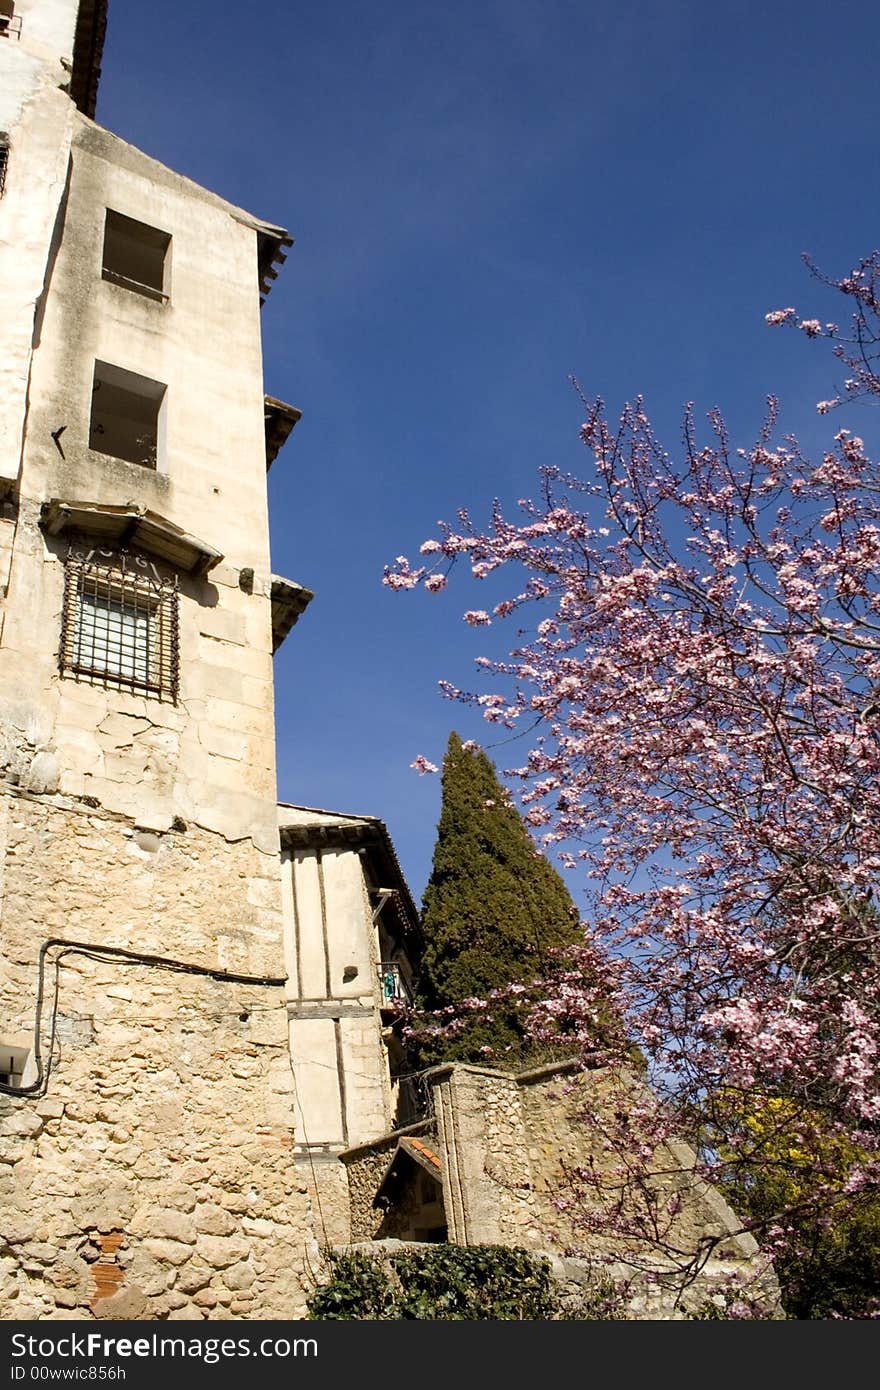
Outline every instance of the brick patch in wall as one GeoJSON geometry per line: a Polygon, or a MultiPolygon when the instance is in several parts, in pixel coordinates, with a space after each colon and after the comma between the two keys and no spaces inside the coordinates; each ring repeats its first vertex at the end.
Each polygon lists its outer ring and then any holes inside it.
{"type": "Polygon", "coordinates": [[[91,1301],[91,1307],[100,1300],[111,1296],[117,1292],[124,1279],[124,1271],[118,1262],[117,1253],[126,1240],[124,1234],[120,1230],[107,1233],[95,1233],[91,1239],[100,1252],[91,1269],[95,1283],[95,1289],[91,1301]]]}

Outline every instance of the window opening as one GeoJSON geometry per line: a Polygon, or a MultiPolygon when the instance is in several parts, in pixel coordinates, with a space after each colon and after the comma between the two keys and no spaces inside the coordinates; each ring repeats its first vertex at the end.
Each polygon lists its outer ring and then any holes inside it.
{"type": "Polygon", "coordinates": [[[28,1048],[13,1045],[4,1041],[0,1040],[0,1082],[6,1086],[21,1087],[29,1053],[28,1048]]]}
{"type": "Polygon", "coordinates": [[[105,223],[102,266],[102,275],[104,279],[161,302],[167,302],[166,276],[171,238],[169,234],[107,208],[105,223]]]}
{"type": "Polygon", "coordinates": [[[5,186],[9,152],[9,144],[8,137],[5,132],[0,132],[0,196],[2,196],[5,186]]]}
{"type": "Polygon", "coordinates": [[[176,704],[179,691],[179,631],[177,575],[163,577],[148,558],[133,552],[70,547],[65,563],[65,583],[59,663],[61,674],[108,688],[129,689],[176,704]]]}
{"type": "Polygon", "coordinates": [[[164,422],[165,384],[96,360],[93,383],[89,441],[89,447],[129,462],[153,469],[159,466],[164,422]]]}
{"type": "Polygon", "coordinates": [[[20,38],[22,20],[20,16],[14,14],[14,0],[0,0],[0,38],[11,37],[20,38]]]}

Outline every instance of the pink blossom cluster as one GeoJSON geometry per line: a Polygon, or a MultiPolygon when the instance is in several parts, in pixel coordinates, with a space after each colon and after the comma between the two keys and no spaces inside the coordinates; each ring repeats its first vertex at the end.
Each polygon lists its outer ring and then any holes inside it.
{"type": "Polygon", "coordinates": [[[833,278],[821,272],[806,254],[803,258],[811,273],[820,283],[848,298],[852,306],[849,329],[843,333],[836,322],[822,322],[816,318],[799,319],[793,307],[772,311],[764,316],[767,324],[794,326],[811,338],[833,339],[833,352],[839,363],[850,371],[835,396],[817,403],[819,413],[824,414],[846,401],[880,394],[880,334],[877,329],[880,325],[880,251],[876,250],[864,258],[845,276],[833,278]]]}
{"type": "Polygon", "coordinates": [[[438,772],[438,766],[431,762],[421,754],[418,754],[410,765],[413,768],[421,775],[438,772]]]}

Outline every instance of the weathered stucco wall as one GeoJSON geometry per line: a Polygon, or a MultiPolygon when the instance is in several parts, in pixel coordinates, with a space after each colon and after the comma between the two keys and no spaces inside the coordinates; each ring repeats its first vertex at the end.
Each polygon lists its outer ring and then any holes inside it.
{"type": "MultiPolygon", "coordinates": [[[[44,1097],[0,1099],[0,1317],[300,1317],[318,1258],[309,1196],[292,1160],[295,1102],[283,986],[248,986],[124,960],[97,961],[80,952],[51,948],[47,964],[60,959],[57,1015],[53,1005],[54,972],[48,969],[42,1020],[43,1050],[48,1057],[55,1018],[54,1061],[44,1097]]],[[[4,956],[0,978],[0,1012],[18,1038],[28,1038],[33,1028],[39,945],[49,936],[120,947],[235,973],[278,976],[279,932],[259,900],[275,872],[274,861],[246,842],[234,846],[193,828],[159,835],[138,831],[123,818],[64,799],[11,794],[0,803],[6,810],[3,892],[4,956]]]]}
{"type": "Polygon", "coordinates": [[[248,835],[267,852],[277,853],[274,795],[273,701],[267,628],[269,601],[241,591],[237,576],[225,566],[206,583],[184,578],[180,593],[180,697],[176,705],[59,676],[57,664],[64,579],[64,545],[49,548],[39,525],[39,507],[23,500],[19,516],[3,630],[5,672],[0,710],[0,763],[25,786],[90,797],[159,831],[168,829],[176,816],[234,840],[248,835]]]}
{"type": "Polygon", "coordinates": [[[35,363],[29,430],[33,452],[28,458],[33,483],[116,485],[125,490],[136,486],[138,498],[188,529],[196,529],[241,564],[267,564],[268,549],[260,314],[257,284],[257,235],[228,204],[76,113],[71,149],[72,166],[63,229],[41,324],[39,364],[35,363]],[[163,383],[167,388],[166,450],[156,471],[88,449],[94,359],[112,363],[163,383]],[[170,235],[165,301],[158,301],[102,277],[105,216],[108,208],[170,235]],[[62,421],[66,426],[62,458],[49,435],[62,421]]]}
{"type": "MultiPolygon", "coordinates": [[[[390,1129],[391,1091],[378,997],[376,935],[361,857],[355,849],[329,846],[282,849],[281,862],[290,1045],[297,1091],[297,1163],[307,1179],[322,1237],[330,1243],[346,1243],[351,1237],[350,1201],[345,1171],[335,1155],[390,1129]]],[[[282,825],[310,823],[321,815],[291,807],[281,807],[282,825]]]]}
{"type": "Polygon", "coordinates": [[[9,141],[9,166],[5,191],[0,201],[0,401],[0,490],[18,478],[36,312],[45,281],[56,220],[65,191],[71,135],[77,112],[62,87],[70,80],[61,60],[71,61],[76,11],[74,0],[18,0],[15,11],[22,19],[20,37],[0,41],[0,129],[9,141]]]}
{"type": "MultiPolygon", "coordinates": [[[[167,830],[176,815],[235,840],[247,835],[267,850],[277,851],[269,555],[259,309],[256,281],[256,234],[227,205],[73,112],[72,162],[60,242],[54,255],[30,374],[28,423],[21,478],[21,504],[8,578],[3,635],[5,669],[1,714],[19,775],[30,744],[51,772],[50,784],[167,830]],[[119,506],[133,503],[156,512],[226,556],[205,580],[182,575],[180,606],[180,695],[176,708],[123,692],[110,698],[99,687],[57,676],[66,537],[48,538],[40,528],[41,506],[52,498],[119,506]],[[165,454],[155,471],[88,448],[94,367],[97,359],[166,384],[165,454]],[[171,234],[169,300],[160,303],[102,278],[103,230],[107,207],[171,234]],[[254,573],[243,589],[242,570],[254,573]]],[[[44,234],[33,250],[35,263],[47,251],[44,234]]],[[[20,213],[30,226],[38,218],[28,205],[20,213]]],[[[57,128],[48,124],[46,143],[59,140],[57,128]]]]}
{"type": "MultiPolygon", "coordinates": [[[[346,1147],[363,1142],[390,1128],[390,1084],[386,1051],[382,1043],[377,980],[376,935],[360,857],[354,849],[307,849],[282,852],[282,871],[284,879],[285,953],[289,971],[290,1033],[301,1115],[301,1139],[306,1145],[346,1147]]],[[[289,808],[284,808],[285,820],[296,814],[289,808]]]]}

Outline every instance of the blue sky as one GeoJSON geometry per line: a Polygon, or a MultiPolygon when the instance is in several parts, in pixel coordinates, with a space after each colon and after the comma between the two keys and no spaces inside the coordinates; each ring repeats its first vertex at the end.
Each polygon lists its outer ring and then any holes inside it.
{"type": "MultiPolygon", "coordinates": [[[[380,584],[384,564],[409,553],[461,505],[483,518],[494,495],[509,504],[536,491],[536,469],[546,462],[577,470],[586,459],[577,437],[582,414],[569,375],[614,408],[641,391],[666,444],[677,445],[683,402],[722,407],[737,442],[750,442],[770,391],[780,396],[782,425],[816,446],[844,423],[870,435],[869,420],[815,417],[814,402],[835,395],[834,363],[817,344],[764,326],[765,311],[792,304],[821,318],[842,316],[800,264],[805,250],[829,273],[843,273],[880,243],[876,74],[880,11],[863,3],[604,0],[450,0],[443,7],[425,2],[227,5],[221,0],[111,0],[97,120],[169,166],[291,232],[296,242],[263,310],[265,390],[302,408],[303,418],[269,474],[273,569],[314,589],[316,598],[276,657],[279,798],[383,818],[417,900],[429,873],[439,807],[439,778],[419,776],[408,767],[417,752],[440,763],[450,729],[491,744],[493,729],[437,693],[440,677],[467,688],[487,635],[460,622],[464,609],[487,606],[483,588],[463,578],[442,596],[394,595],[380,584]]],[[[524,743],[489,750],[502,768],[521,759],[524,743]]]]}

